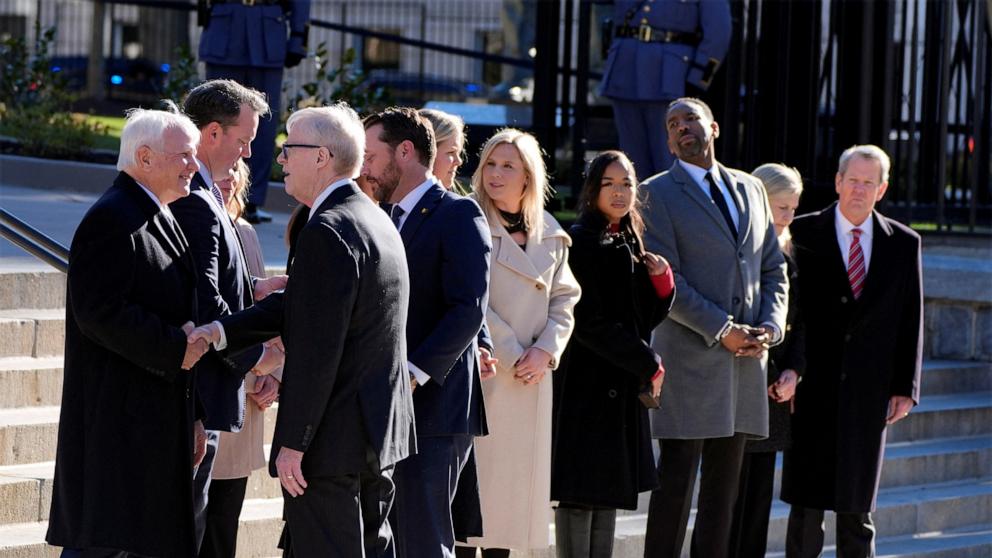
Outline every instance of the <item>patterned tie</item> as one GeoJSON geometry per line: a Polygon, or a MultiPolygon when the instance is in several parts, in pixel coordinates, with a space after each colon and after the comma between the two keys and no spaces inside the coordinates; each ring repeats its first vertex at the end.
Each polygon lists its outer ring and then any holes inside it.
{"type": "Polygon", "coordinates": [[[710,194],[713,201],[723,216],[735,240],[737,239],[737,230],[729,210],[729,208],[723,195],[716,184],[712,174],[706,173],[705,178],[709,185],[710,194]]]}
{"type": "Polygon", "coordinates": [[[225,210],[225,206],[222,194],[219,188],[213,183],[211,183],[210,188],[211,191],[218,203],[221,208],[225,210]]]}
{"type": "Polygon", "coordinates": [[[848,276],[854,298],[858,299],[861,295],[863,289],[866,270],[864,255],[859,240],[862,230],[855,227],[852,231],[852,240],[850,245],[849,254],[848,276]]]}

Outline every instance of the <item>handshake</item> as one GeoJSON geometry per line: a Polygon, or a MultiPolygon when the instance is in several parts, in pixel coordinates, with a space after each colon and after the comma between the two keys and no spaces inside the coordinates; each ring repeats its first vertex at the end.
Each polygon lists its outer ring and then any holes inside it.
{"type": "MultiPolygon", "coordinates": [[[[181,366],[183,370],[190,370],[209,350],[211,345],[216,346],[222,342],[222,329],[218,322],[213,322],[197,326],[191,321],[184,324],[181,328],[187,337],[187,346],[181,366]]],[[[267,375],[283,363],[285,352],[281,339],[278,337],[263,344],[263,354],[258,363],[252,370],[256,375],[267,375]]],[[[268,296],[277,290],[284,289],[288,281],[288,275],[279,275],[264,279],[259,279],[254,284],[254,299],[258,301],[268,296]]]]}

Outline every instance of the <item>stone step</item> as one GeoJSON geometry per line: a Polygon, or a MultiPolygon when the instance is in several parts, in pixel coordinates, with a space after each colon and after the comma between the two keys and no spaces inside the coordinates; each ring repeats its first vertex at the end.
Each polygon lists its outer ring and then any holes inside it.
{"type": "MultiPolygon", "coordinates": [[[[876,550],[876,558],[992,558],[992,525],[975,525],[959,529],[930,533],[916,534],[909,536],[877,539],[876,550]]],[[[824,548],[823,558],[837,558],[836,546],[824,548]]],[[[785,558],[785,552],[768,553],[765,558],[785,558]]]]}
{"type": "MultiPolygon", "coordinates": [[[[54,460],[56,451],[58,423],[60,407],[54,406],[40,406],[38,407],[23,407],[11,409],[0,409],[0,466],[27,464],[54,460]]],[[[276,413],[270,410],[264,414],[265,420],[264,438],[266,442],[270,441],[274,430],[276,413]]],[[[278,404],[274,404],[273,409],[277,408],[278,404]]]]}
{"type": "MultiPolygon", "coordinates": [[[[880,494],[877,512],[873,514],[879,535],[877,543],[879,556],[894,556],[928,558],[987,556],[992,530],[992,479],[969,483],[958,483],[884,491],[880,494]]],[[[282,526],[282,502],[278,499],[251,499],[244,502],[238,541],[238,558],[256,558],[278,555],[277,543],[282,526]]],[[[56,551],[46,546],[43,541],[46,525],[43,521],[0,526],[0,557],[30,558],[56,555],[56,551]]],[[[618,518],[613,556],[617,558],[642,557],[646,515],[638,514],[618,518]]],[[[781,556],[788,510],[786,505],[779,502],[773,507],[769,538],[770,556],[781,556]]],[[[536,551],[511,553],[512,558],[553,558],[555,554],[552,547],[536,551]]],[[[826,514],[826,545],[834,544],[834,525],[832,514],[826,514]]]]}
{"type": "Polygon", "coordinates": [[[7,310],[29,308],[64,308],[66,291],[66,275],[59,272],[53,271],[2,271],[0,275],[0,310],[7,310]]]}
{"type": "Polygon", "coordinates": [[[895,442],[992,434],[992,392],[983,391],[942,395],[923,396],[921,402],[908,416],[888,429],[887,442],[895,442]]]}
{"type": "Polygon", "coordinates": [[[55,356],[63,354],[65,333],[64,329],[65,309],[27,309],[0,310],[0,357],[32,357],[55,356]]]}
{"type": "Polygon", "coordinates": [[[923,363],[922,380],[922,391],[924,399],[935,395],[984,391],[985,392],[992,391],[992,363],[975,361],[928,360],[923,363]]]}
{"type": "Polygon", "coordinates": [[[0,409],[9,409],[18,407],[59,405],[61,401],[63,357],[59,356],[53,357],[12,357],[0,358],[0,409]]]}

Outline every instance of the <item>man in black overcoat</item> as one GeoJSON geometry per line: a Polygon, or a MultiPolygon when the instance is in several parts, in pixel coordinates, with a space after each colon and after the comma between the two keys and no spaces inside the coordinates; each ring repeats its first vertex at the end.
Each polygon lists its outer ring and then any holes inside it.
{"type": "Polygon", "coordinates": [[[873,210],[888,188],[889,158],[880,148],[870,145],[853,146],[842,154],[834,182],[840,200],[822,211],[797,218],[791,226],[802,296],[800,302],[806,333],[806,371],[796,391],[792,449],[785,451],[782,498],[791,505],[786,546],[788,557],[819,557],[823,544],[823,512],[831,509],[837,513],[837,554],[842,558],[874,556],[875,531],[870,514],[874,509],[884,452],[886,428],[905,417],[919,401],[923,338],[922,316],[921,247],[919,234],[873,210]]]}
{"type": "Polygon", "coordinates": [[[185,116],[159,111],[132,111],[121,134],[120,175],[83,218],[71,243],[67,281],[66,332],[64,379],[53,493],[47,542],[65,548],[63,556],[117,556],[125,553],[164,557],[194,555],[192,483],[194,465],[203,457],[205,439],[202,408],[197,403],[192,365],[206,350],[206,343],[187,344],[186,334],[198,318],[195,293],[196,278],[188,244],[166,204],[189,194],[190,181],[197,168],[194,158],[199,132],[185,116]]]}
{"type": "Polygon", "coordinates": [[[279,478],[284,491],[286,527],[282,543],[286,556],[355,558],[360,556],[393,557],[394,547],[387,517],[394,494],[392,475],[395,464],[416,450],[405,336],[410,288],[402,240],[390,220],[354,183],[364,155],[364,128],[353,110],[341,104],[296,111],[287,123],[288,136],[278,161],[284,166],[287,192],[309,208],[308,221],[300,233],[285,292],[272,295],[254,306],[197,329],[189,339],[206,338],[221,350],[234,351],[281,334],[286,350],[280,405],[269,463],[270,473],[279,478]]]}

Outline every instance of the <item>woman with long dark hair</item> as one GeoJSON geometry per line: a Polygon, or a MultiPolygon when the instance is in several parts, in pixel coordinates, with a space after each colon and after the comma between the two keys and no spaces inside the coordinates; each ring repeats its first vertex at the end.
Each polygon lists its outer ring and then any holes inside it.
{"type": "Polygon", "coordinates": [[[589,164],[579,201],[577,222],[569,229],[573,242],[568,261],[584,293],[575,308],[575,329],[555,378],[555,429],[553,438],[552,499],[559,502],[555,513],[557,557],[611,557],[617,509],[636,509],[638,494],[657,487],[657,477],[651,443],[648,407],[656,407],[665,373],[659,356],[650,348],[650,332],[665,318],[675,296],[673,274],[666,260],[644,250],[641,237],[644,227],[637,205],[637,181],[631,161],[620,151],[608,151],[600,154],[589,164]]]}

